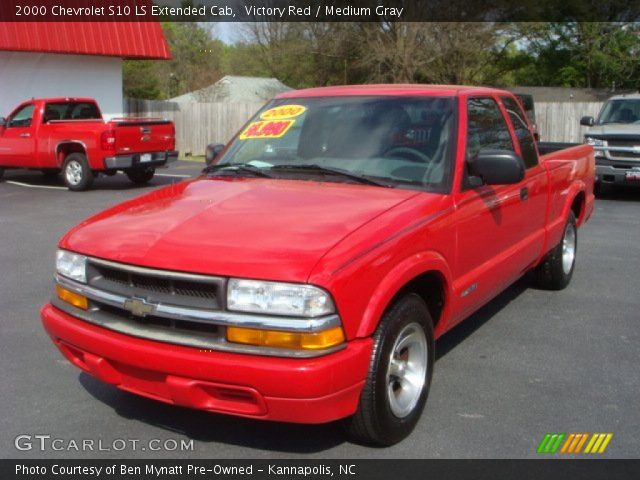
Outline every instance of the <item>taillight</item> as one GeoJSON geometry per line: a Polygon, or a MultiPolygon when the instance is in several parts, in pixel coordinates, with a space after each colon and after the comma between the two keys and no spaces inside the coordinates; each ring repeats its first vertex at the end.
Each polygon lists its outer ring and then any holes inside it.
{"type": "Polygon", "coordinates": [[[101,146],[102,150],[106,150],[113,151],[116,147],[115,142],[116,140],[115,135],[115,131],[111,130],[106,130],[101,135],[101,146]]]}
{"type": "Polygon", "coordinates": [[[175,126],[172,122],[170,125],[171,140],[169,148],[169,150],[175,150],[175,126]]]}

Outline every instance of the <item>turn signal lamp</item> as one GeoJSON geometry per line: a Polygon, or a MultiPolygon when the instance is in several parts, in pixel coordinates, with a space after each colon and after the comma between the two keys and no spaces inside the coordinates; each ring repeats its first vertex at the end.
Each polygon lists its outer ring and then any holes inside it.
{"type": "Polygon", "coordinates": [[[89,306],[89,303],[87,298],[81,295],[71,291],[59,285],[56,285],[56,291],[59,298],[63,301],[83,310],[87,310],[89,306]]]}
{"type": "Polygon", "coordinates": [[[329,348],[345,342],[344,333],[341,327],[337,327],[322,331],[311,333],[302,333],[254,329],[237,327],[228,327],[226,335],[229,342],[256,346],[278,348],[284,348],[302,350],[320,350],[329,348]]]}

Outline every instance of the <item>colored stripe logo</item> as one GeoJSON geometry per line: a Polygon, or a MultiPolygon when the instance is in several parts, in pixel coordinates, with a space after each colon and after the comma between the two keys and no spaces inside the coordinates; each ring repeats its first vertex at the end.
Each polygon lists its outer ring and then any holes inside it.
{"type": "Polygon", "coordinates": [[[613,433],[547,433],[543,438],[537,449],[537,453],[542,454],[553,454],[557,453],[566,454],[600,454],[604,453],[613,436],[613,433]]]}

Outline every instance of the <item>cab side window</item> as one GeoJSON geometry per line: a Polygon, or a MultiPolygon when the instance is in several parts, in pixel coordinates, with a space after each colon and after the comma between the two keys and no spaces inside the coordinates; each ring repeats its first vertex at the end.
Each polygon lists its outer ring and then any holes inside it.
{"type": "Polygon", "coordinates": [[[534,139],[525,119],[526,118],[520,106],[515,100],[509,97],[500,97],[508,113],[515,130],[516,136],[519,143],[523,161],[527,169],[534,167],[538,165],[538,158],[534,139]]]}
{"type": "Polygon", "coordinates": [[[70,105],[71,112],[70,113],[70,118],[75,119],[100,119],[102,118],[95,104],[87,103],[78,103],[70,105]]]}
{"type": "Polygon", "coordinates": [[[479,186],[473,183],[468,168],[468,162],[472,162],[481,150],[508,150],[515,151],[507,124],[497,103],[493,98],[487,97],[468,98],[467,105],[467,137],[465,171],[462,186],[463,190],[479,186]]]}
{"type": "Polygon", "coordinates": [[[8,128],[17,127],[21,127],[23,128],[31,126],[32,119],[34,111],[34,104],[28,104],[21,108],[12,116],[7,125],[8,128]]]}
{"type": "Polygon", "coordinates": [[[497,103],[493,98],[485,97],[469,98],[467,104],[467,136],[466,159],[471,160],[477,155],[480,150],[491,149],[508,150],[515,151],[508,127],[497,103]]]}

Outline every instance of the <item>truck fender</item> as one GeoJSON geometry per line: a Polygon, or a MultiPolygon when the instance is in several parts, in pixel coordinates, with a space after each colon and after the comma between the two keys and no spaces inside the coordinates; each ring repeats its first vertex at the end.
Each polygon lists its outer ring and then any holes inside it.
{"type": "MultiPolygon", "coordinates": [[[[578,195],[586,190],[583,180],[574,180],[568,188],[562,209],[558,217],[550,219],[547,228],[547,236],[542,254],[538,260],[538,262],[542,261],[548,252],[558,244],[562,237],[564,230],[573,202],[578,195]]],[[[576,223],[579,227],[584,218],[584,212],[580,212],[580,216],[576,215],[576,223]]]]}
{"type": "MultiPolygon", "coordinates": [[[[580,179],[577,179],[570,185],[568,193],[566,197],[566,202],[563,208],[562,214],[563,222],[563,228],[571,210],[573,203],[578,195],[584,192],[586,196],[586,186],[584,181],[580,179]]],[[[585,199],[585,203],[582,207],[582,210],[576,214],[576,222],[579,227],[584,219],[584,210],[586,206],[586,197],[585,199]]]]}
{"type": "MultiPolygon", "coordinates": [[[[407,258],[395,266],[381,281],[372,295],[363,315],[357,334],[358,339],[371,336],[375,330],[386,309],[400,290],[411,281],[422,274],[433,271],[441,275],[444,280],[444,294],[445,300],[441,318],[446,318],[449,307],[450,287],[452,283],[450,269],[446,261],[439,253],[431,251],[424,251],[407,258]]],[[[444,321],[437,326],[444,327],[444,321]]]]}
{"type": "Polygon", "coordinates": [[[68,154],[73,153],[82,153],[87,157],[87,161],[89,161],[88,154],[88,150],[85,143],[83,141],[70,139],[68,140],[63,140],[57,143],[55,149],[56,163],[59,168],[62,168],[65,159],[68,154]]]}

